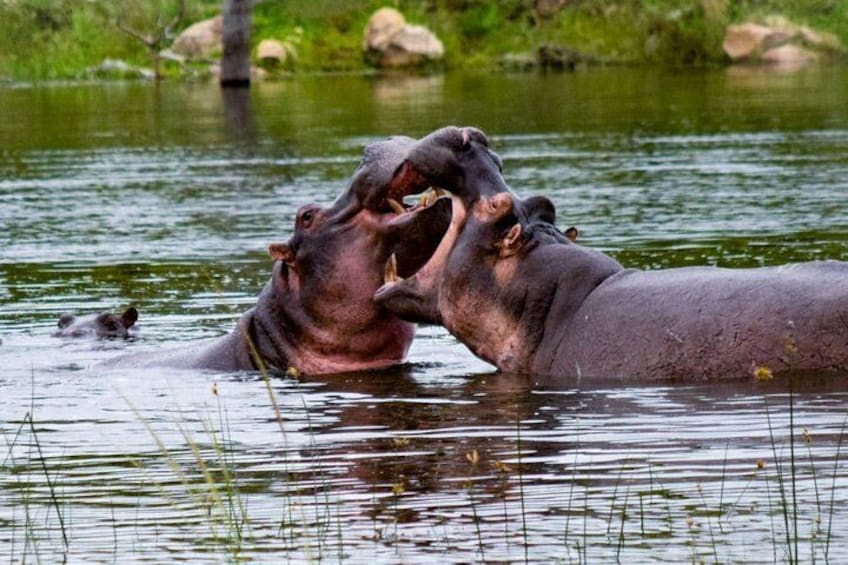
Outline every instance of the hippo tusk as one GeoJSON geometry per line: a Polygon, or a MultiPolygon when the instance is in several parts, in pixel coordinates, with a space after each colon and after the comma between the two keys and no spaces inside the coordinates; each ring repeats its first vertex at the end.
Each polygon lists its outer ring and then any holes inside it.
{"type": "Polygon", "coordinates": [[[392,198],[388,198],[387,201],[388,204],[393,211],[399,214],[404,214],[406,211],[404,207],[396,200],[392,198]]]}
{"type": "Polygon", "coordinates": [[[386,264],[384,274],[384,283],[391,283],[398,282],[404,280],[397,274],[397,259],[395,253],[392,253],[389,259],[386,264]]]}

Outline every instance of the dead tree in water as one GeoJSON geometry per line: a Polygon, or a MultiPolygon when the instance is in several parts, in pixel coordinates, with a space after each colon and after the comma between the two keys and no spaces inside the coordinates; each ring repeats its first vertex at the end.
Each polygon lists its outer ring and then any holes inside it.
{"type": "Polygon", "coordinates": [[[157,80],[162,77],[161,70],[161,62],[162,58],[160,53],[173,36],[174,32],[183,20],[185,14],[186,4],[185,0],[179,0],[178,8],[176,16],[167,24],[164,21],[164,14],[159,13],[157,17],[156,31],[152,33],[142,33],[126,26],[123,21],[120,15],[116,17],[116,24],[123,32],[140,41],[146,46],[153,63],[155,76],[157,80]]]}
{"type": "Polygon", "coordinates": [[[223,17],[222,48],[220,83],[222,87],[239,86],[244,87],[250,85],[250,60],[251,18],[252,0],[224,0],[222,16],[223,17]]]}

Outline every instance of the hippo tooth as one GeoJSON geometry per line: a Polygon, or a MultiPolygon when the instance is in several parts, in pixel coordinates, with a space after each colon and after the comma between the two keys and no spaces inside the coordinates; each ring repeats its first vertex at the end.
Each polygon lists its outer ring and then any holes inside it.
{"type": "Polygon", "coordinates": [[[444,189],[436,187],[432,188],[435,192],[437,198],[443,196],[447,193],[444,189]]]}
{"type": "Polygon", "coordinates": [[[437,200],[440,195],[432,188],[430,188],[424,192],[420,195],[419,204],[420,208],[425,208],[431,206],[437,200]]]}
{"type": "Polygon", "coordinates": [[[427,199],[426,206],[430,206],[435,203],[438,198],[438,196],[434,189],[430,189],[427,193],[427,199]]]}
{"type": "Polygon", "coordinates": [[[387,202],[394,212],[400,214],[404,214],[406,211],[404,207],[396,200],[392,198],[387,198],[387,202]]]}
{"type": "Polygon", "coordinates": [[[385,267],[384,278],[384,282],[387,283],[399,282],[403,279],[397,275],[397,259],[395,253],[392,254],[387,262],[385,267]]]}

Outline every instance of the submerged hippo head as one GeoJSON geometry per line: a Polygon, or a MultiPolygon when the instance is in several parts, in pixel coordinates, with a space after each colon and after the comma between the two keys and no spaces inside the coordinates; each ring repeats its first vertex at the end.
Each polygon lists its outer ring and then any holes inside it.
{"type": "Polygon", "coordinates": [[[526,369],[545,327],[545,317],[556,300],[579,301],[603,279],[621,268],[615,261],[601,254],[574,244],[576,229],[563,233],[555,227],[556,209],[547,197],[535,196],[522,200],[511,192],[502,177],[500,159],[490,150],[483,134],[473,129],[445,128],[421,140],[410,153],[397,175],[412,178],[420,176],[452,193],[452,220],[438,247],[424,266],[407,279],[388,281],[375,295],[376,302],[407,320],[442,324],[479,356],[503,369],[526,369]],[[553,265],[570,264],[569,274],[565,276],[553,265]]]}
{"type": "Polygon", "coordinates": [[[412,138],[395,137],[368,146],[347,190],[329,207],[306,205],[297,212],[294,235],[285,243],[272,243],[268,250],[275,263],[272,277],[253,313],[251,336],[264,359],[272,365],[282,368],[292,366],[305,373],[317,374],[384,367],[403,360],[413,337],[415,325],[402,320],[373,301],[374,292],[384,283],[384,272],[391,256],[403,258],[391,268],[405,276],[416,272],[431,255],[450,222],[450,207],[447,200],[433,204],[425,198],[421,205],[407,206],[403,202],[404,197],[421,191],[428,186],[407,177],[403,183],[391,183],[415,142],[412,138]]]}
{"type": "Polygon", "coordinates": [[[119,315],[107,312],[79,317],[69,314],[62,315],[58,321],[58,329],[53,335],[59,337],[73,337],[94,336],[102,338],[113,337],[126,338],[130,336],[129,330],[136,322],[138,318],[138,312],[135,307],[130,307],[119,315]]]}

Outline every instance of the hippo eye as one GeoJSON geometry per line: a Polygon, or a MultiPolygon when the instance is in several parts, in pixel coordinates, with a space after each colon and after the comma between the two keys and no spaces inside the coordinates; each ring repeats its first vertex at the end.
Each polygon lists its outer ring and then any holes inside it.
{"type": "Polygon", "coordinates": [[[310,227],[314,219],[314,212],[311,210],[307,210],[302,213],[301,220],[302,227],[306,228],[310,227]]]}

